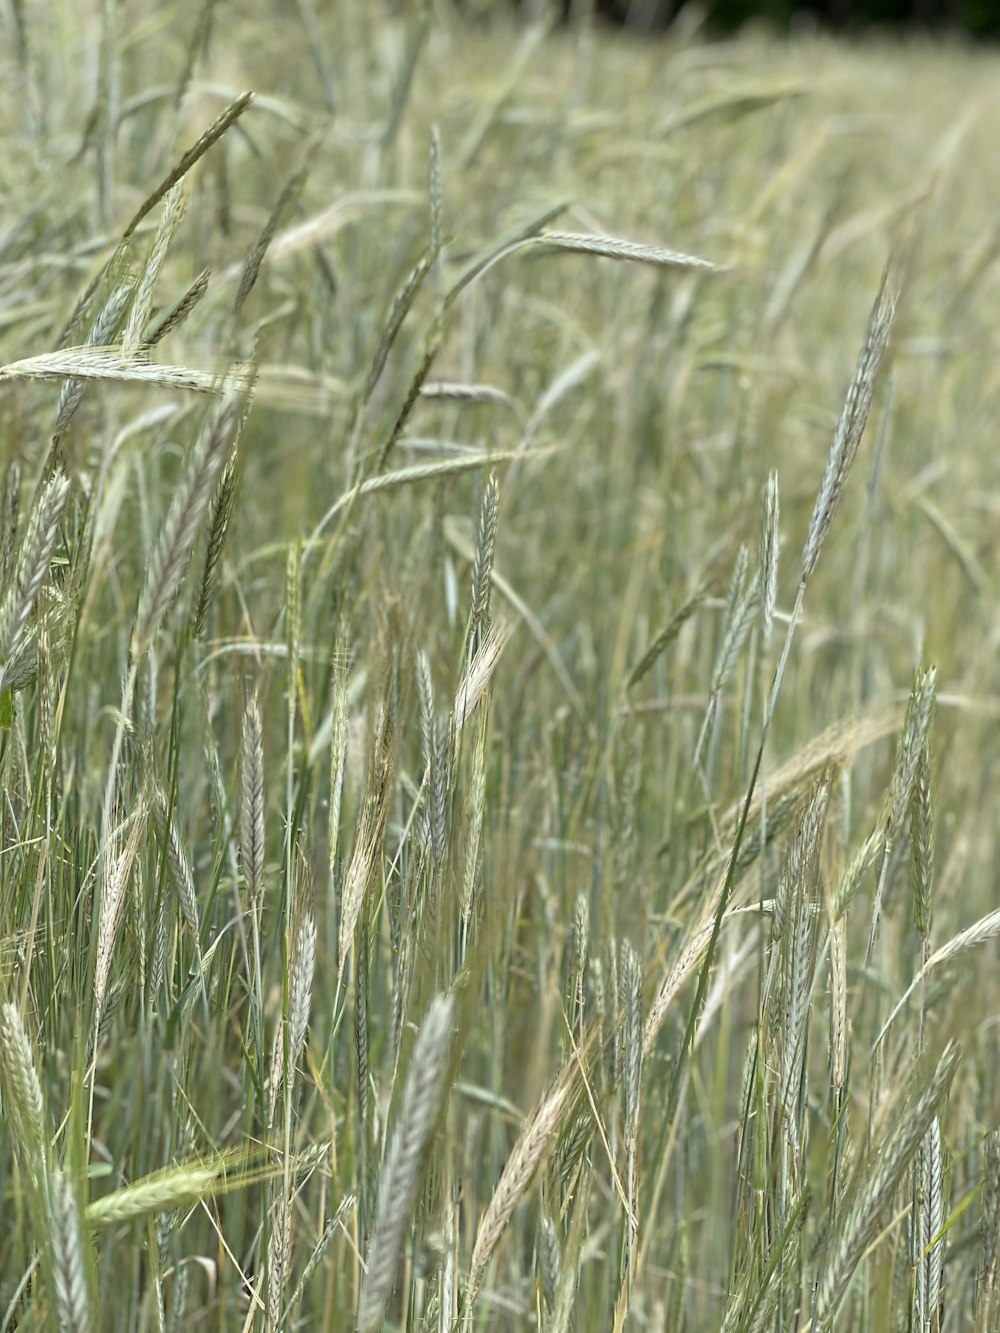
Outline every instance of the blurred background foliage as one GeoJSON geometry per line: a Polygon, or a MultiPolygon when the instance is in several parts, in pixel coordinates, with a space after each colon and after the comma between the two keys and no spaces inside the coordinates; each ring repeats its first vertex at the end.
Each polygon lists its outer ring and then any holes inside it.
{"type": "MultiPolygon", "coordinates": [[[[807,0],[699,0],[698,5],[679,0],[554,0],[514,0],[522,14],[535,19],[549,11],[568,23],[593,18],[642,34],[664,32],[677,22],[703,24],[714,34],[729,34],[758,21],[780,32],[816,26],[859,36],[875,28],[958,34],[974,39],[995,41],[1000,35],[1000,4],[995,0],[807,0]]],[[[484,20],[493,17],[497,11],[511,8],[511,0],[461,0],[460,8],[484,20]]]]}

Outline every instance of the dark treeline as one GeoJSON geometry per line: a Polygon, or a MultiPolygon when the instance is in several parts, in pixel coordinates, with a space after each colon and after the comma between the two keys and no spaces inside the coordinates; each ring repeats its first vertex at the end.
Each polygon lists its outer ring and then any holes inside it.
{"type": "MultiPolygon", "coordinates": [[[[831,30],[857,33],[875,27],[963,33],[978,40],[1000,38],[1000,0],[807,0],[699,0],[711,29],[727,34],[754,20],[761,20],[781,30],[788,30],[801,20],[812,21],[831,30]]],[[[596,13],[602,20],[642,33],[665,31],[683,6],[685,0],[558,0],[563,19],[568,22],[586,13],[596,13]]],[[[546,6],[535,0],[517,0],[522,10],[536,14],[546,6]]],[[[466,7],[481,12],[491,6],[466,2],[466,7]]]]}

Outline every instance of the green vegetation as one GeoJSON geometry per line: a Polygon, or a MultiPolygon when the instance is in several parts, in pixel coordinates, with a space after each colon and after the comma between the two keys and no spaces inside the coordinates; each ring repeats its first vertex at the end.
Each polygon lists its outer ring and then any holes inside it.
{"type": "Polygon", "coordinates": [[[444,5],[413,25],[360,6],[53,4],[13,7],[0,62],[0,432],[0,1322],[0,1329],[328,1329],[987,1330],[1000,1328],[1000,1154],[996,970],[997,468],[996,61],[945,51],[619,43],[592,33],[470,33],[444,5]]]}

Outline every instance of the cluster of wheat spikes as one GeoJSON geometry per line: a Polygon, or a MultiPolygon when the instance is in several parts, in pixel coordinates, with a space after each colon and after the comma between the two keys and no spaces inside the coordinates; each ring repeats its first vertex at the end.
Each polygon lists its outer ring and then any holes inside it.
{"type": "Polygon", "coordinates": [[[592,28],[475,29],[443,2],[406,21],[354,3],[248,4],[238,20],[210,0],[167,26],[152,0],[52,4],[51,25],[17,2],[1,22],[0,339],[0,1330],[395,1329],[439,1333],[494,1329],[1000,1331],[1000,1103],[995,889],[997,476],[990,453],[997,393],[982,291],[997,284],[995,202],[969,85],[989,126],[999,111],[958,56],[884,52],[885,88],[865,56],[801,45],[790,84],[784,53],[748,43],[706,51],[690,34],[651,54],[592,28]],[[909,73],[918,66],[939,100],[913,112],[909,73]],[[906,119],[873,125],[884,96],[905,98],[906,119]]]}

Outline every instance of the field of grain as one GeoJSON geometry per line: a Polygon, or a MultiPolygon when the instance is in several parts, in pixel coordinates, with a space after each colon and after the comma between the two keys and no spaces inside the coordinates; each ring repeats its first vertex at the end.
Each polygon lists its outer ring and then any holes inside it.
{"type": "Polygon", "coordinates": [[[705,38],[688,19],[664,42],[631,42],[608,31],[463,25],[446,0],[411,10],[337,0],[163,6],[149,0],[10,1],[0,28],[0,1330],[726,1330],[1000,1330],[1000,894],[997,890],[1000,279],[999,57],[959,47],[705,38]]]}

